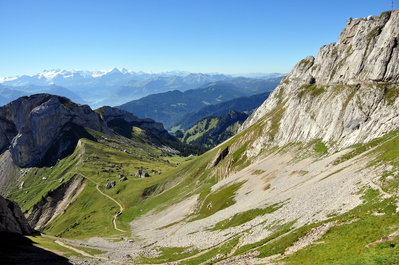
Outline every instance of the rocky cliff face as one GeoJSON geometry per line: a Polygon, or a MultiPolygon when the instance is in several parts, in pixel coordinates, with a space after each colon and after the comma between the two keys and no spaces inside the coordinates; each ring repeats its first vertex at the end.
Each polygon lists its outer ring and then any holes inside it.
{"type": "Polygon", "coordinates": [[[9,149],[14,163],[21,167],[26,167],[34,163],[40,163],[41,160],[56,160],[62,156],[67,150],[75,147],[78,139],[86,133],[84,128],[88,128],[105,134],[111,137],[115,136],[114,132],[108,127],[107,123],[111,120],[118,118],[130,122],[136,122],[144,128],[149,128],[152,132],[163,135],[168,134],[164,129],[162,125],[151,120],[141,120],[127,112],[121,113],[121,111],[110,107],[106,108],[103,116],[94,111],[88,105],[78,105],[63,97],[46,94],[38,94],[28,97],[22,97],[0,108],[0,153],[9,149]]]}
{"type": "Polygon", "coordinates": [[[271,95],[243,125],[242,131],[261,119],[264,125],[263,133],[256,142],[248,155],[255,156],[266,146],[274,145],[281,146],[291,142],[302,142],[321,138],[323,142],[333,144],[337,150],[360,142],[366,142],[397,128],[399,121],[398,111],[399,103],[397,99],[399,92],[396,83],[399,79],[399,49],[397,45],[399,28],[399,11],[383,12],[380,16],[371,16],[367,18],[349,19],[337,42],[322,47],[315,58],[310,56],[300,61],[284,79],[271,95]]]}
{"type": "Polygon", "coordinates": [[[1,149],[9,148],[14,163],[22,168],[40,160],[45,156],[46,152],[55,141],[59,139],[62,133],[72,124],[102,132],[111,136],[113,134],[101,119],[98,114],[92,111],[88,105],[82,106],[76,104],[65,98],[46,94],[39,94],[28,97],[24,97],[14,101],[0,108],[0,133],[2,135],[0,145],[1,149]]]}
{"type": "Polygon", "coordinates": [[[4,198],[0,196],[0,232],[5,232],[23,235],[31,235],[34,231],[28,223],[21,210],[17,203],[4,198]]]}

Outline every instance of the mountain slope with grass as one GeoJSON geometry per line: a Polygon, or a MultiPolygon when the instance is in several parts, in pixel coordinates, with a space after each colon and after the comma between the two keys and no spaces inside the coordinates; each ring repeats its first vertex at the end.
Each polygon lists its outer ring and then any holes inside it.
{"type": "Polygon", "coordinates": [[[219,144],[233,136],[238,130],[243,123],[248,117],[247,114],[238,112],[234,110],[230,110],[226,115],[220,116],[211,116],[204,118],[198,122],[193,126],[184,132],[179,130],[175,132],[175,136],[184,143],[211,148],[219,144]]]}
{"type": "MultiPolygon", "coordinates": [[[[108,183],[118,187],[125,185],[113,183],[112,179],[124,181],[135,175],[137,171],[146,171],[145,177],[157,175],[164,170],[176,166],[168,159],[177,160],[182,159],[176,155],[195,154],[202,151],[180,143],[165,130],[161,124],[149,119],[140,119],[128,112],[110,107],[103,107],[95,111],[86,105],[78,105],[66,98],[47,94],[39,94],[18,99],[0,108],[1,117],[0,124],[2,153],[0,157],[1,184],[1,195],[15,198],[20,204],[31,226],[37,229],[42,229],[51,223],[59,221],[60,217],[75,200],[79,201],[80,196],[90,189],[90,184],[111,179],[108,183]],[[151,163],[151,170],[147,167],[151,163]]],[[[71,226],[61,226],[68,231],[71,226]]],[[[99,199],[99,203],[108,199],[99,199]]]]}
{"type": "Polygon", "coordinates": [[[257,108],[266,100],[270,93],[269,91],[264,93],[258,94],[252,96],[236,98],[231,100],[213,105],[206,106],[195,112],[186,114],[180,119],[172,126],[171,130],[174,131],[178,129],[183,130],[187,130],[199,121],[204,118],[211,116],[222,116],[228,114],[232,110],[245,113],[249,115],[257,108]]]}
{"type": "MultiPolygon", "coordinates": [[[[94,138],[81,138],[72,154],[61,159],[52,167],[33,167],[26,169],[7,167],[0,170],[19,173],[6,195],[19,203],[27,216],[44,197],[46,206],[56,200],[67,205],[55,218],[49,220],[39,229],[67,245],[81,250],[92,263],[105,261],[132,264],[399,264],[399,121],[397,117],[399,106],[399,88],[397,84],[399,52],[396,41],[399,24],[399,11],[383,12],[380,16],[349,20],[337,43],[323,46],[316,57],[308,57],[297,64],[263,104],[247,120],[236,135],[200,156],[176,157],[161,146],[148,144],[148,137],[142,137],[142,129],[132,126],[130,139],[119,134],[114,138],[94,129],[85,129],[94,138]],[[146,171],[151,177],[142,177],[146,171]],[[72,187],[82,187],[80,192],[72,187]]],[[[7,151],[1,157],[1,165],[9,163],[7,151]]],[[[69,258],[82,261],[74,254],[69,258]]]]}
{"type": "Polygon", "coordinates": [[[385,46],[397,37],[393,34],[398,26],[399,12],[394,10],[377,16],[349,21],[338,42],[322,47],[316,58],[309,57],[299,62],[265,102],[247,121],[238,134],[181,169],[180,174],[191,180],[181,182],[166,192],[147,199],[146,205],[150,206],[155,201],[161,202],[169,194],[181,194],[182,198],[173,204],[165,203],[132,222],[132,229],[145,245],[158,246],[158,257],[143,255],[141,262],[147,263],[173,260],[169,251],[180,249],[181,256],[174,258],[184,264],[212,263],[217,264],[266,264],[283,262],[289,264],[395,264],[399,262],[398,247],[399,242],[398,203],[398,123],[396,112],[399,103],[395,79],[398,75],[396,67],[399,51],[396,45],[385,46]],[[375,64],[365,64],[373,59],[375,64]],[[382,78],[376,79],[378,72],[382,78]]]}
{"type": "Polygon", "coordinates": [[[138,100],[131,101],[118,107],[119,108],[133,113],[141,118],[150,118],[162,123],[167,128],[174,124],[175,121],[184,115],[198,110],[205,106],[215,104],[244,96],[246,93],[241,92],[238,87],[228,83],[220,83],[210,85],[204,88],[194,89],[183,92],[176,90],[170,91],[163,93],[150,95],[138,100]]]}

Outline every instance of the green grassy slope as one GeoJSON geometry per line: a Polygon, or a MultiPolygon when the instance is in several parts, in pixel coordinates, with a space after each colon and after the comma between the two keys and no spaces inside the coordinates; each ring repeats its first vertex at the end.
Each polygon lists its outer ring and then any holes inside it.
{"type": "Polygon", "coordinates": [[[193,126],[183,133],[180,130],[175,132],[175,136],[183,142],[189,144],[211,148],[219,144],[233,136],[238,130],[242,123],[249,117],[245,114],[234,111],[230,111],[228,114],[221,116],[211,116],[204,118],[198,122],[193,126]]]}
{"type": "Polygon", "coordinates": [[[215,104],[247,95],[245,93],[241,92],[239,88],[231,84],[222,83],[220,84],[214,84],[207,87],[190,90],[183,92],[176,90],[166,92],[147,96],[138,100],[134,100],[117,107],[133,113],[140,118],[150,118],[162,123],[167,129],[171,126],[180,118],[184,115],[198,110],[210,104],[215,104]]]}
{"type": "MultiPolygon", "coordinates": [[[[138,128],[133,128],[134,141],[123,137],[113,139],[92,130],[87,130],[97,141],[81,138],[73,154],[59,161],[54,167],[35,167],[27,169],[23,169],[25,173],[22,180],[24,188],[16,187],[6,196],[11,198],[19,203],[23,211],[27,213],[35,205],[46,198],[50,194],[73,177],[78,178],[85,188],[63,213],[58,216],[47,226],[42,229],[46,234],[64,237],[77,238],[104,235],[111,235],[117,233],[112,224],[112,218],[119,210],[119,206],[113,201],[101,194],[97,189],[114,198],[125,208],[140,202],[145,189],[152,186],[161,180],[160,174],[176,167],[188,158],[173,156],[152,146],[148,141],[145,132],[138,128]],[[150,174],[150,178],[140,179],[133,176],[141,168],[150,174]],[[117,181],[115,188],[106,191],[105,186],[109,181],[117,181]],[[119,175],[124,175],[129,179],[124,182],[119,182],[119,175]]],[[[128,228],[127,224],[118,220],[119,226],[128,228]]],[[[130,219],[135,217],[130,215],[130,219]]]]}

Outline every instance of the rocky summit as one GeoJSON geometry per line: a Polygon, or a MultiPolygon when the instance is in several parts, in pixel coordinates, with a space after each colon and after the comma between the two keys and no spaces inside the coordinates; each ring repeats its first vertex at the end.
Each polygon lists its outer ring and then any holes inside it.
{"type": "Polygon", "coordinates": [[[366,18],[349,19],[337,42],[322,47],[315,58],[310,56],[300,61],[273,92],[270,96],[244,124],[242,129],[247,128],[260,119],[266,124],[265,131],[274,132],[258,139],[259,146],[254,149],[254,155],[260,151],[263,145],[274,145],[281,146],[291,142],[308,141],[312,139],[321,139],[326,143],[334,143],[335,148],[347,147],[357,143],[367,142],[397,128],[399,121],[397,114],[397,84],[399,76],[399,50],[396,33],[399,29],[399,11],[383,12],[380,16],[370,16],[366,18]],[[273,112],[279,112],[279,118],[266,122],[265,118],[273,112]]]}
{"type": "Polygon", "coordinates": [[[75,148],[77,141],[84,133],[83,128],[88,128],[102,133],[110,137],[115,137],[114,132],[108,127],[108,123],[116,119],[120,119],[128,122],[134,122],[156,134],[159,134],[170,138],[163,125],[150,119],[139,119],[132,114],[125,111],[109,107],[103,107],[100,111],[102,115],[94,111],[87,105],[79,105],[64,97],[56,96],[48,94],[37,94],[29,97],[22,97],[0,108],[0,150],[4,151],[8,149],[11,154],[13,162],[20,167],[26,167],[35,163],[40,163],[46,156],[47,162],[54,163],[56,160],[69,154],[68,150],[75,148]]]}
{"type": "MultiPolygon", "coordinates": [[[[80,106],[72,102],[66,98],[45,94],[38,94],[28,97],[24,97],[10,103],[0,108],[1,124],[1,149],[3,150],[8,148],[15,164],[21,167],[25,167],[41,160],[49,149],[52,144],[59,139],[61,135],[70,130],[73,125],[90,128],[104,133],[111,136],[113,134],[107,127],[104,122],[98,114],[91,110],[89,106],[80,106]]],[[[64,147],[59,149],[60,152],[68,147],[66,142],[64,147]]]]}

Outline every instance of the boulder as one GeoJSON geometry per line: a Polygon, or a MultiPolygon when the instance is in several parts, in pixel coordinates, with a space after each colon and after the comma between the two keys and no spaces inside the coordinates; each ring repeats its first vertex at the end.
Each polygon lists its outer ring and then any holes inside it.
{"type": "Polygon", "coordinates": [[[142,178],[150,177],[150,176],[146,171],[139,169],[141,170],[139,170],[135,173],[135,177],[142,178]]]}
{"type": "Polygon", "coordinates": [[[116,181],[110,181],[112,182],[108,182],[105,186],[106,189],[110,189],[115,187],[116,185],[116,181]]]}
{"type": "Polygon", "coordinates": [[[129,180],[128,179],[125,175],[121,174],[119,176],[119,181],[122,182],[129,180]]]}

